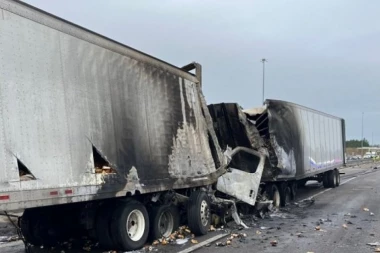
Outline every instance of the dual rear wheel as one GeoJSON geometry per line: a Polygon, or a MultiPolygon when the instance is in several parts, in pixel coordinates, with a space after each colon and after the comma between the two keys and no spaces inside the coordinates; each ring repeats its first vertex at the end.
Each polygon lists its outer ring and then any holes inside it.
{"type": "MultiPolygon", "coordinates": [[[[97,237],[102,248],[107,249],[128,251],[129,250],[135,250],[143,247],[149,237],[152,240],[170,236],[179,226],[180,215],[177,206],[171,205],[172,204],[152,206],[148,212],[142,203],[135,200],[125,202],[121,202],[101,207],[98,213],[96,221],[96,229],[97,237]]],[[[207,233],[211,222],[210,207],[210,202],[206,193],[202,191],[194,191],[190,196],[187,205],[187,210],[188,226],[193,233],[199,235],[203,235],[207,233]]]]}
{"type": "Polygon", "coordinates": [[[340,184],[340,174],[338,169],[336,169],[328,171],[323,174],[323,186],[326,188],[334,188],[339,186],[340,184]]]}

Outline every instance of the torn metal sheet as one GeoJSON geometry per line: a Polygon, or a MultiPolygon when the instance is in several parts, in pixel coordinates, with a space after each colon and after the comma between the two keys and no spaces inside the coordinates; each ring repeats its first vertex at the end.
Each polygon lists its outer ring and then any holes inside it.
{"type": "Polygon", "coordinates": [[[260,153],[260,161],[254,173],[250,173],[245,171],[233,168],[229,168],[228,172],[223,175],[218,179],[217,186],[217,190],[233,197],[253,206],[255,204],[261,180],[262,173],[264,169],[266,155],[260,153]]]}

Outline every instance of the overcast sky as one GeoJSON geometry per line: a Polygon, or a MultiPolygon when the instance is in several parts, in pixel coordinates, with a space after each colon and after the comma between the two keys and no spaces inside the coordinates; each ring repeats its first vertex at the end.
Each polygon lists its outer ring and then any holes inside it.
{"type": "Polygon", "coordinates": [[[225,102],[237,102],[246,108],[259,106],[262,101],[262,69],[261,58],[268,58],[266,68],[265,97],[290,101],[345,118],[346,122],[347,139],[361,138],[361,117],[364,110],[364,136],[371,141],[373,133],[375,143],[380,143],[380,1],[376,0],[308,0],[248,1],[162,0],[158,1],[92,0],[73,1],[26,0],[30,4],[168,62],[181,67],[192,61],[200,62],[203,67],[203,89],[208,103],[225,102]]]}

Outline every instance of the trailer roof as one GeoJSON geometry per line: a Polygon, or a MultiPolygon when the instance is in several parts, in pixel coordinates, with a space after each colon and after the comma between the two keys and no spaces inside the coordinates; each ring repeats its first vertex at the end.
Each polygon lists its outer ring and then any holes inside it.
{"type": "Polygon", "coordinates": [[[130,47],[126,45],[102,35],[85,28],[59,17],[21,1],[7,0],[0,0],[0,8],[38,23],[88,42],[97,45],[115,52],[155,66],[166,70],[194,82],[199,82],[199,81],[194,74],[187,72],[176,66],[145,53],[130,47]]]}
{"type": "Polygon", "coordinates": [[[311,108],[307,107],[291,102],[280,100],[270,99],[266,99],[265,101],[265,105],[269,105],[269,103],[285,104],[289,105],[303,109],[314,112],[315,113],[324,115],[330,117],[338,119],[344,119],[333,115],[316,110],[311,108]]]}

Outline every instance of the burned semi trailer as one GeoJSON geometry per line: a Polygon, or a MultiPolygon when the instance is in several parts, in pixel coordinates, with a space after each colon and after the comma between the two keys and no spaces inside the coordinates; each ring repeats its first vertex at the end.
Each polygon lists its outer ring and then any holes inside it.
{"type": "Polygon", "coordinates": [[[195,234],[205,234],[210,224],[210,204],[224,202],[213,195],[218,178],[228,170],[229,157],[245,152],[264,160],[264,156],[251,149],[237,147],[226,157],[219,146],[205,100],[201,91],[200,65],[195,63],[179,68],[30,6],[20,1],[0,0],[0,157],[0,211],[26,209],[20,221],[21,231],[27,243],[35,245],[50,245],[84,231],[107,249],[133,250],[142,247],[149,236],[153,238],[170,235],[180,222],[178,217],[182,216],[195,234]],[[190,73],[194,68],[195,74],[190,73]]]}
{"type": "MultiPolygon", "coordinates": [[[[305,185],[308,180],[317,180],[323,183],[324,187],[339,187],[340,179],[339,168],[345,165],[344,153],[345,147],[345,124],[343,119],[292,103],[278,100],[266,100],[263,107],[245,110],[236,104],[216,104],[208,106],[214,122],[214,126],[221,148],[241,146],[257,150],[265,148],[268,159],[261,177],[261,191],[257,194],[265,195],[274,202],[274,206],[284,205],[296,195],[297,188],[305,185]]],[[[244,154],[240,154],[232,159],[231,166],[237,167],[241,170],[247,172],[254,170],[257,161],[244,156],[244,154]]]]}

